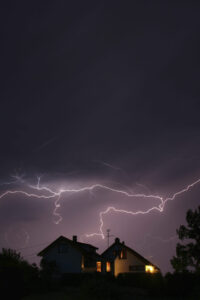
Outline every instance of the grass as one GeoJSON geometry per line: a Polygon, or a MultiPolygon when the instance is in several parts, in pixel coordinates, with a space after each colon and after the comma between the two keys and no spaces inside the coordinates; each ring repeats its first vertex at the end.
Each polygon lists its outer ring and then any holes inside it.
{"type": "MultiPolygon", "coordinates": [[[[64,300],[69,299],[71,298],[67,298],[65,294],[61,292],[54,292],[54,293],[38,294],[33,295],[23,298],[23,300],[56,300],[54,299],[59,300],[64,300]]],[[[71,299],[73,299],[72,297],[71,299]]]]}
{"type": "MultiPolygon", "coordinates": [[[[95,295],[93,291],[89,291],[84,289],[85,288],[64,288],[60,291],[54,292],[50,292],[39,294],[30,295],[30,296],[23,298],[23,300],[112,300],[110,299],[117,300],[121,300],[119,299],[128,300],[149,300],[153,299],[160,300],[168,300],[177,299],[183,300],[183,298],[175,298],[160,296],[162,297],[150,297],[147,295],[145,295],[143,291],[131,288],[129,288],[115,287],[115,291],[113,293],[112,286],[110,292],[106,291],[107,292],[98,293],[95,295]]],[[[189,300],[188,297],[187,300],[189,300]]]]}
{"type": "Polygon", "coordinates": [[[123,276],[117,280],[111,277],[95,277],[86,278],[81,281],[74,277],[70,278],[66,277],[64,281],[51,283],[52,282],[46,282],[44,286],[36,290],[39,292],[23,298],[23,300],[75,300],[112,300],[110,299],[119,300],[149,300],[153,299],[160,300],[195,300],[200,299],[199,294],[200,296],[199,284],[195,290],[196,285],[192,286],[192,285],[187,286],[188,282],[184,276],[184,281],[163,282],[163,279],[155,277],[148,280],[147,276],[143,277],[139,276],[123,276]],[[174,297],[166,296],[167,295],[174,295],[174,297]],[[184,284],[186,289],[183,290],[184,284]]]}

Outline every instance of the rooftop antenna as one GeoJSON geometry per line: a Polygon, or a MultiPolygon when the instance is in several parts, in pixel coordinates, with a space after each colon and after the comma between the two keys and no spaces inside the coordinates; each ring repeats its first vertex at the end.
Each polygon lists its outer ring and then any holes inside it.
{"type": "Polygon", "coordinates": [[[107,244],[108,248],[109,246],[110,237],[115,237],[115,235],[111,235],[110,232],[112,230],[108,229],[105,231],[107,231],[107,235],[106,236],[107,240],[107,244]]]}
{"type": "Polygon", "coordinates": [[[107,239],[107,245],[109,248],[109,243],[110,233],[110,229],[107,229],[107,237],[106,235],[107,239]]]}

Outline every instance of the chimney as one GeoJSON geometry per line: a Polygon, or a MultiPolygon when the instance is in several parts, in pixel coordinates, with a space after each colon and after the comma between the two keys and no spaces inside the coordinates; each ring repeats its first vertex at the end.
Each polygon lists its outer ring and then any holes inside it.
{"type": "Polygon", "coordinates": [[[75,235],[74,234],[72,240],[75,244],[77,241],[77,236],[75,235]]]}
{"type": "Polygon", "coordinates": [[[117,236],[117,238],[115,238],[115,243],[118,243],[116,244],[120,243],[120,240],[117,236]]]}

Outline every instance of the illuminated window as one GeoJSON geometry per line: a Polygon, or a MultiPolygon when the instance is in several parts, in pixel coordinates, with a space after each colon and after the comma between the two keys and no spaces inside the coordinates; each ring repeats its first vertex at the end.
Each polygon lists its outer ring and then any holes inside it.
{"type": "Polygon", "coordinates": [[[101,272],[101,262],[99,261],[97,262],[96,263],[96,268],[97,272],[101,272]]]}
{"type": "Polygon", "coordinates": [[[81,267],[83,270],[84,268],[84,256],[82,256],[81,267]]]}
{"type": "Polygon", "coordinates": [[[111,271],[111,263],[107,261],[106,264],[106,271],[109,272],[111,271]]]}
{"type": "Polygon", "coordinates": [[[148,265],[145,266],[145,271],[148,273],[154,273],[155,271],[155,270],[154,266],[148,265]]]}
{"type": "Polygon", "coordinates": [[[119,258],[122,259],[126,259],[127,258],[126,249],[125,251],[124,249],[120,251],[120,253],[119,258]]]}

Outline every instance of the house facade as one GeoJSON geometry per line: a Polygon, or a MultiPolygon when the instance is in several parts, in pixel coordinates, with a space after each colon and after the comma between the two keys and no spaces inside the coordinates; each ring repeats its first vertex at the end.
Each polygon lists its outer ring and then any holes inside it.
{"type": "Polygon", "coordinates": [[[44,249],[37,254],[41,257],[47,262],[55,262],[59,276],[66,273],[70,273],[93,272],[97,271],[99,265],[101,265],[101,256],[96,253],[97,248],[92,245],[78,242],[76,236],[73,236],[72,240],[69,239],[63,236],[61,236],[44,249]]]}
{"type": "Polygon", "coordinates": [[[120,242],[120,238],[116,238],[114,243],[102,253],[103,268],[104,272],[111,272],[114,276],[118,276],[118,274],[123,273],[131,273],[146,272],[153,273],[160,272],[160,270],[157,266],[153,264],[148,260],[132,249],[130,247],[126,246],[124,242],[120,242]]]}
{"type": "Polygon", "coordinates": [[[69,239],[63,236],[61,236],[53,242],[48,246],[37,254],[40,256],[47,262],[55,262],[58,271],[57,275],[60,276],[66,273],[79,273],[94,272],[109,273],[116,276],[121,273],[128,273],[149,272],[151,273],[160,272],[159,268],[155,265],[132,249],[130,247],[126,246],[124,242],[120,242],[120,238],[116,238],[114,243],[108,248],[100,255],[95,250],[99,249],[92,245],[84,243],[78,242],[76,236],[73,236],[72,240],[69,239]]]}

